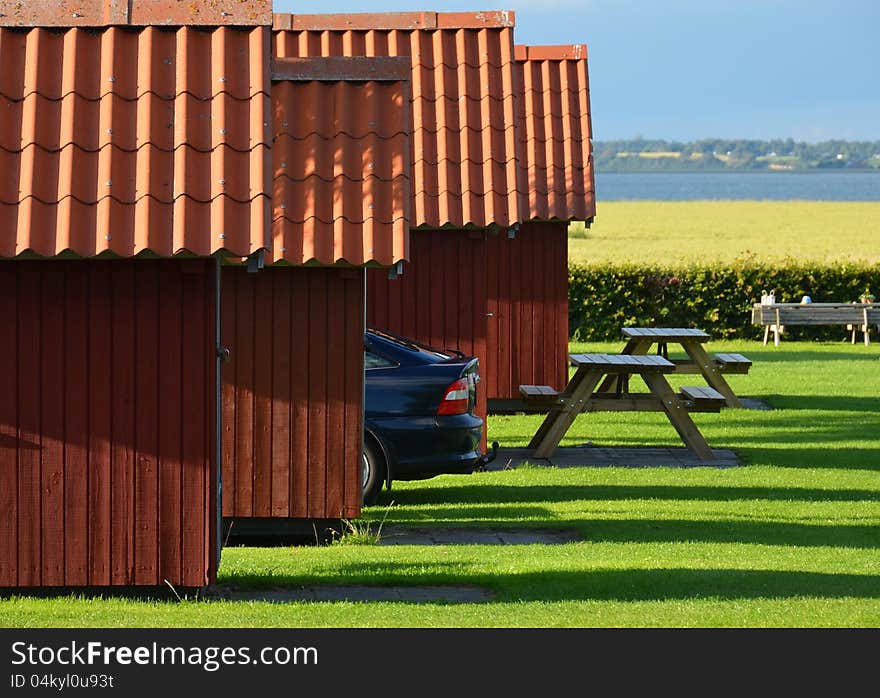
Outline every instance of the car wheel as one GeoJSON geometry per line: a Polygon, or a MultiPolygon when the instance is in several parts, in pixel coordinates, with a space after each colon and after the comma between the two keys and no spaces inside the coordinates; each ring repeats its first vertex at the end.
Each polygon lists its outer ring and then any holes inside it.
{"type": "Polygon", "coordinates": [[[385,464],[383,459],[375,445],[369,441],[365,440],[362,458],[362,477],[363,499],[364,505],[372,505],[376,503],[385,477],[385,464]]]}

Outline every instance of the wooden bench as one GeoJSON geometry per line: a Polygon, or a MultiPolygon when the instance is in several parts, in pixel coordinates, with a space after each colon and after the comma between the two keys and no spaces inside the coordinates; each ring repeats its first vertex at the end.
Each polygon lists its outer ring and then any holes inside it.
{"type": "Polygon", "coordinates": [[[880,326],[880,303],[785,303],[765,304],[755,303],[752,310],[752,324],[765,326],[763,344],[767,344],[770,330],[774,332],[774,345],[779,347],[780,337],[786,325],[813,326],[821,326],[836,325],[845,326],[852,331],[852,343],[855,343],[857,330],[863,332],[865,345],[870,345],[870,325],[880,326]]]}
{"type": "Polygon", "coordinates": [[[752,366],[752,361],[743,355],[736,353],[720,353],[713,355],[713,360],[717,367],[722,373],[741,374],[747,374],[752,366]]]}
{"type": "Polygon", "coordinates": [[[713,388],[706,386],[683,386],[679,389],[684,404],[690,411],[707,412],[719,412],[726,404],[726,400],[724,396],[713,388]]]}
{"type": "MultiPolygon", "coordinates": [[[[728,353],[718,353],[711,356],[711,367],[719,373],[732,374],[748,374],[753,362],[742,354],[728,353]]],[[[669,359],[675,366],[675,374],[702,374],[704,369],[691,359],[669,359]]]]}
{"type": "MultiPolygon", "coordinates": [[[[580,411],[584,413],[606,411],[663,411],[663,407],[651,393],[634,393],[621,391],[608,393],[594,392],[582,405],[580,411]]],[[[684,386],[679,389],[678,396],[683,407],[689,411],[705,413],[709,412],[718,413],[726,404],[726,398],[713,388],[706,386],[684,386]]],[[[520,394],[526,404],[536,409],[547,410],[558,408],[566,403],[566,394],[558,391],[550,386],[528,385],[520,385],[520,394]]]]}
{"type": "Polygon", "coordinates": [[[549,386],[525,385],[519,385],[520,394],[526,404],[536,408],[551,408],[559,405],[563,402],[558,391],[549,386]]]}

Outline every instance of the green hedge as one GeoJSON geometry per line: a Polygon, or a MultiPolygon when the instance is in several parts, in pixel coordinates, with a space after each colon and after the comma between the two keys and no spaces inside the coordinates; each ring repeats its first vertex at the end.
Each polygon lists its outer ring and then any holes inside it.
{"type": "MultiPolygon", "coordinates": [[[[569,317],[571,338],[579,341],[620,339],[620,328],[627,325],[702,328],[716,338],[757,338],[763,336],[763,328],[751,325],[751,306],[759,301],[763,290],[775,289],[777,302],[799,302],[804,295],[809,295],[814,302],[847,302],[856,300],[867,288],[880,299],[880,265],[843,264],[836,266],[757,265],[674,268],[635,265],[605,266],[587,266],[571,264],[569,268],[569,317]]],[[[792,339],[838,340],[844,337],[846,329],[839,327],[786,327],[786,337],[792,339]]]]}

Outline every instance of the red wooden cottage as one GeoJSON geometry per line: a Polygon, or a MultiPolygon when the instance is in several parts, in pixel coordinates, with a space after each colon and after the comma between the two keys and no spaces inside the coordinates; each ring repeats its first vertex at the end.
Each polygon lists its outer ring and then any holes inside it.
{"type": "Polygon", "coordinates": [[[592,217],[585,57],[514,52],[511,13],[359,15],[324,18],[276,16],[273,33],[269,0],[248,0],[225,12],[206,0],[180,5],[84,1],[72,15],[0,0],[0,96],[0,306],[5,352],[0,363],[0,586],[200,586],[214,580],[219,559],[221,513],[243,525],[352,517],[359,515],[363,385],[362,336],[365,318],[437,345],[453,345],[480,355],[491,397],[521,382],[560,382],[549,371],[564,371],[564,220],[592,217]],[[410,258],[401,281],[387,279],[410,258]],[[511,271],[530,279],[514,284],[511,271]]]}
{"type": "Polygon", "coordinates": [[[218,367],[219,255],[243,257],[271,248],[270,216],[269,3],[251,1],[230,16],[203,2],[169,18],[168,5],[84,2],[71,15],[41,3],[0,2],[0,259],[0,582],[1,587],[201,586],[214,580],[218,563],[218,367]]]}
{"type": "Polygon", "coordinates": [[[520,382],[564,384],[568,335],[566,221],[594,217],[585,47],[514,48],[512,13],[423,13],[275,16],[272,53],[276,61],[272,91],[275,136],[272,264],[253,275],[240,267],[223,268],[223,343],[232,353],[223,373],[223,513],[237,533],[301,530],[303,522],[337,521],[360,514],[361,358],[365,302],[367,321],[438,346],[453,346],[480,356],[484,384],[479,411],[486,414],[486,397],[514,398],[520,382]],[[303,69],[312,60],[328,61],[321,76],[303,69]]]}
{"type": "Polygon", "coordinates": [[[271,4],[253,0],[222,11],[208,0],[177,5],[137,3],[80,2],[71,16],[0,0],[0,97],[0,338],[5,348],[0,365],[0,587],[202,586],[215,580],[219,559],[222,508],[231,516],[333,518],[356,516],[360,510],[365,265],[392,265],[406,258],[409,226],[409,59],[271,60],[271,4]]]}
{"type": "Polygon", "coordinates": [[[360,470],[363,434],[363,345],[366,266],[392,266],[406,258],[409,232],[410,177],[409,148],[409,62],[408,58],[275,59],[272,70],[273,151],[273,244],[271,264],[255,274],[242,267],[223,267],[222,338],[232,355],[223,372],[223,512],[234,533],[261,533],[269,522],[273,533],[284,531],[282,518],[296,530],[298,523],[358,517],[362,498],[360,470]]]}
{"type": "Polygon", "coordinates": [[[486,414],[485,400],[514,400],[520,383],[565,384],[568,334],[567,289],[567,222],[592,219],[595,212],[586,57],[585,47],[514,47],[512,12],[452,13],[410,13],[337,15],[275,15],[273,53],[277,56],[410,56],[412,61],[413,193],[411,251],[401,277],[378,270],[368,272],[367,322],[439,346],[453,346],[480,357],[483,382],[481,413],[486,414]]]}

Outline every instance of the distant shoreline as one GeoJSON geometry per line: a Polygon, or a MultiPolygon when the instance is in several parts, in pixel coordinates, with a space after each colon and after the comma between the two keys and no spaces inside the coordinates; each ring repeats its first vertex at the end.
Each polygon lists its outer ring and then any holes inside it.
{"type": "Polygon", "coordinates": [[[855,141],[829,140],[818,143],[796,142],[792,139],[755,140],[714,138],[685,142],[637,137],[625,140],[593,141],[593,162],[597,170],[627,173],[672,172],[769,172],[775,173],[880,171],[880,141],[855,141]]]}

